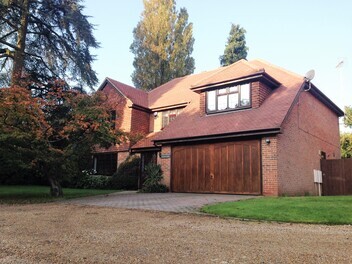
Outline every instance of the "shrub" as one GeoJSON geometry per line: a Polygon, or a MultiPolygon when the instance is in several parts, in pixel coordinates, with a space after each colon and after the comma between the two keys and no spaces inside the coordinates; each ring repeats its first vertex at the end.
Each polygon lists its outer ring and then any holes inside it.
{"type": "Polygon", "coordinates": [[[136,156],[130,156],[127,160],[120,164],[117,170],[113,175],[111,181],[111,186],[116,189],[133,190],[137,190],[138,188],[138,182],[140,170],[140,158],[136,156]]]}
{"type": "Polygon", "coordinates": [[[155,164],[151,163],[145,166],[145,168],[146,178],[143,184],[143,186],[141,192],[147,192],[151,193],[160,192],[167,192],[168,190],[167,186],[163,184],[161,184],[161,180],[163,179],[163,173],[159,164],[155,164]]]}
{"type": "Polygon", "coordinates": [[[82,189],[111,189],[111,176],[98,175],[94,175],[84,174],[83,175],[72,180],[70,188],[71,187],[82,189]]]}

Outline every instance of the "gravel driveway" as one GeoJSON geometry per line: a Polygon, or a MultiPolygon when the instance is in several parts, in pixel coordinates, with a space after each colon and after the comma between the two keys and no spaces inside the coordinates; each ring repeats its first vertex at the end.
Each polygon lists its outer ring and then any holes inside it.
{"type": "Polygon", "coordinates": [[[188,263],[330,263],[352,263],[352,226],[333,226],[290,224],[242,221],[192,214],[182,214],[90,206],[76,205],[58,203],[53,204],[10,206],[0,205],[0,263],[188,263]]]}

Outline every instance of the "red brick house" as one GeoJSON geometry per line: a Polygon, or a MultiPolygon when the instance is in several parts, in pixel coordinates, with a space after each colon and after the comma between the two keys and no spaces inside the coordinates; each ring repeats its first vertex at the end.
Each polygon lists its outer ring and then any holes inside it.
{"type": "MultiPolygon", "coordinates": [[[[305,193],[316,194],[313,178],[313,169],[320,169],[320,160],[323,155],[328,159],[340,157],[338,117],[343,116],[343,112],[328,98],[312,84],[307,83],[301,76],[260,60],[247,61],[241,60],[227,67],[175,79],[147,93],[107,78],[99,89],[108,93],[110,98],[118,98],[122,102],[115,111],[120,114],[115,124],[124,130],[145,134],[144,138],[132,146],[125,144],[105,151],[105,155],[113,155],[114,167],[130,153],[140,153],[143,163],[155,161],[161,164],[164,174],[164,180],[172,192],[186,192],[273,195],[288,194],[292,195],[305,193]]],[[[99,168],[99,157],[95,163],[99,168]]]]}

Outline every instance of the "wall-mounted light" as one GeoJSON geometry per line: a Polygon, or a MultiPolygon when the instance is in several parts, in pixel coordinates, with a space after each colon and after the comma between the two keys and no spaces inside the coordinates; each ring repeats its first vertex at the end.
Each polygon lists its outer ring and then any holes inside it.
{"type": "Polygon", "coordinates": [[[158,117],[158,112],[155,112],[153,113],[155,118],[158,117]]]}
{"type": "Polygon", "coordinates": [[[265,142],[267,143],[265,144],[270,144],[270,142],[271,142],[269,138],[266,138],[265,142]]]}

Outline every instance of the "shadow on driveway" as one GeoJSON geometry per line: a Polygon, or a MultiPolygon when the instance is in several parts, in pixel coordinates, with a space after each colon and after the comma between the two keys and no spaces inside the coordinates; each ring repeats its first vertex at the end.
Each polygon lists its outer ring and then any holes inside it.
{"type": "Polygon", "coordinates": [[[209,204],[231,201],[234,201],[259,197],[260,196],[238,195],[206,194],[182,193],[140,193],[127,191],[125,192],[119,192],[106,195],[81,198],[65,201],[65,203],[84,205],[90,205],[108,207],[124,208],[149,210],[171,212],[179,212],[192,213],[197,212],[203,206],[209,204]]]}

